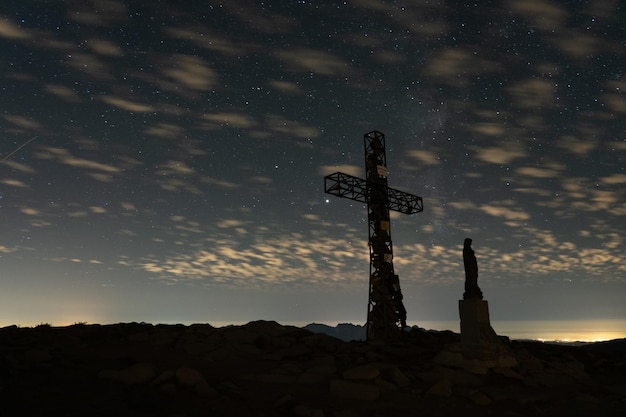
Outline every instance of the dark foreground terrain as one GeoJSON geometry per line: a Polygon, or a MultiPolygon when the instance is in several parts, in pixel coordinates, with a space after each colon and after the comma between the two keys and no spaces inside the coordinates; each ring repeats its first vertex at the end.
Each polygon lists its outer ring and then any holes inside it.
{"type": "Polygon", "coordinates": [[[59,328],[44,326],[33,328],[0,328],[0,416],[300,416],[304,417],[415,416],[594,416],[624,416],[626,412],[626,357],[623,341],[585,346],[559,346],[528,342],[503,342],[507,359],[462,358],[454,348],[459,336],[450,332],[428,332],[415,329],[408,334],[406,342],[388,345],[360,342],[346,342],[299,328],[259,321],[242,326],[215,328],[208,325],[151,325],[147,324],[81,325],[59,328]]]}

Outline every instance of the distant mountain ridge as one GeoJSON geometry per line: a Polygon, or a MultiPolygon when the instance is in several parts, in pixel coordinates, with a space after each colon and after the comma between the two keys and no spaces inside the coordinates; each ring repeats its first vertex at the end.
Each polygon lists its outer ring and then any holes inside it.
{"type": "Polygon", "coordinates": [[[341,323],[334,327],[324,324],[312,323],[302,327],[314,333],[320,333],[328,335],[347,342],[352,341],[366,340],[366,330],[365,326],[357,325],[350,323],[341,323]]]}
{"type": "Polygon", "coordinates": [[[622,353],[626,353],[626,338],[621,339],[617,339],[586,344],[583,348],[593,352],[608,353],[615,353],[613,354],[622,353]]]}
{"type": "MultiPolygon", "coordinates": [[[[363,325],[357,325],[350,323],[341,323],[334,327],[325,324],[317,323],[310,323],[302,328],[315,333],[319,333],[334,337],[346,342],[355,341],[361,341],[366,340],[366,327],[363,325]]],[[[626,339],[617,339],[613,340],[596,342],[538,342],[540,343],[564,346],[580,347],[592,351],[608,353],[626,352],[626,339]]],[[[526,340],[519,339],[518,342],[527,342],[534,343],[539,341],[530,339],[526,340]]],[[[431,330],[426,333],[450,333],[447,331],[435,331],[431,330]]]]}

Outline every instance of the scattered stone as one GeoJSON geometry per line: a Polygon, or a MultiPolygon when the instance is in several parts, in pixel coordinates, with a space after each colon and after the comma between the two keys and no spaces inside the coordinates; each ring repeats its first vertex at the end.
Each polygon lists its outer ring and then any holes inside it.
{"type": "Polygon", "coordinates": [[[307,405],[298,405],[293,408],[293,414],[298,417],[325,417],[325,413],[320,409],[311,407],[307,405]]]}
{"type": "Polygon", "coordinates": [[[177,390],[176,384],[172,383],[165,383],[160,386],[161,391],[168,394],[174,394],[177,390]]]}
{"type": "Polygon", "coordinates": [[[289,395],[285,395],[281,397],[274,403],[274,408],[287,408],[295,405],[295,400],[293,396],[289,395]]]}
{"type": "MultiPolygon", "coordinates": [[[[214,397],[218,395],[217,391],[209,385],[201,373],[196,369],[185,367],[179,367],[174,373],[175,378],[179,385],[192,389],[197,395],[204,397],[214,397]]],[[[170,372],[162,373],[157,380],[166,380],[170,374],[170,372]]],[[[168,386],[167,390],[172,390],[172,388],[168,386]]],[[[176,390],[174,385],[174,391],[176,390]]]]}
{"type": "Polygon", "coordinates": [[[490,369],[497,368],[515,367],[518,363],[514,356],[505,348],[499,347],[492,349],[469,348],[464,345],[454,345],[439,352],[433,361],[444,366],[455,368],[461,368],[478,375],[486,375],[490,369]]]}
{"type": "Polygon", "coordinates": [[[302,374],[297,378],[297,382],[298,384],[309,385],[313,385],[322,383],[326,381],[327,377],[321,374],[317,373],[310,372],[306,372],[302,374]]]}
{"type": "Polygon", "coordinates": [[[464,368],[467,362],[463,355],[460,351],[443,350],[437,354],[437,355],[434,359],[435,363],[448,367],[460,368],[464,368]]]}
{"type": "Polygon", "coordinates": [[[152,385],[160,385],[175,378],[177,373],[173,370],[167,370],[163,372],[152,382],[152,385]]]}
{"type": "Polygon", "coordinates": [[[523,379],[523,383],[529,387],[542,388],[553,388],[565,386],[572,385],[574,384],[574,380],[569,376],[552,370],[546,370],[539,374],[531,375],[527,376],[523,379]]]}
{"type": "Polygon", "coordinates": [[[476,387],[483,384],[483,378],[480,376],[461,369],[449,368],[441,366],[437,366],[428,371],[415,374],[419,379],[431,385],[442,380],[449,380],[453,385],[465,387],[476,387]]]}
{"type": "Polygon", "coordinates": [[[505,376],[506,377],[512,379],[519,380],[523,380],[523,379],[522,375],[521,375],[513,369],[508,367],[506,368],[496,367],[492,369],[494,373],[505,376]]]}
{"type": "Polygon", "coordinates": [[[242,327],[230,327],[225,330],[222,335],[223,341],[232,345],[233,346],[249,345],[253,345],[255,340],[257,339],[257,334],[251,332],[242,327]]]}
{"type": "Polygon", "coordinates": [[[25,352],[21,355],[21,359],[23,363],[28,364],[37,364],[50,361],[52,358],[48,350],[36,348],[34,349],[30,349],[25,352]]]}
{"type": "Polygon", "coordinates": [[[380,389],[376,386],[371,384],[351,382],[352,381],[338,380],[330,380],[330,392],[331,396],[347,399],[352,399],[366,401],[373,401],[377,400],[380,394],[380,389]]]}
{"type": "Polygon", "coordinates": [[[553,361],[550,363],[550,367],[558,370],[559,372],[569,376],[576,380],[581,380],[587,378],[587,374],[585,373],[585,369],[584,365],[576,360],[573,359],[565,362],[553,361]]]}
{"type": "Polygon", "coordinates": [[[613,384],[606,386],[606,389],[625,398],[626,398],[626,386],[622,383],[618,383],[620,384],[613,384]]]}
{"type": "Polygon", "coordinates": [[[205,382],[201,382],[194,385],[194,391],[200,396],[209,398],[216,397],[218,394],[216,390],[207,383],[205,382]]]}
{"type": "Polygon", "coordinates": [[[304,345],[293,345],[279,350],[274,353],[282,358],[280,359],[287,359],[310,356],[313,351],[308,346],[304,345]]]}
{"type": "Polygon", "coordinates": [[[205,379],[200,372],[196,370],[191,368],[181,367],[176,370],[175,375],[177,380],[181,385],[188,386],[194,386],[202,383],[206,383],[205,379]]]}
{"type": "Polygon", "coordinates": [[[335,411],[332,415],[332,417],[361,417],[361,415],[352,410],[338,410],[340,411],[335,411]]]}
{"type": "Polygon", "coordinates": [[[135,333],[128,336],[128,340],[132,342],[137,343],[145,342],[149,340],[151,335],[151,332],[146,331],[142,331],[142,332],[135,333]]]}
{"type": "Polygon", "coordinates": [[[121,370],[104,370],[99,373],[99,377],[130,385],[146,383],[157,377],[157,372],[155,366],[150,363],[139,363],[121,370]]]}
{"type": "Polygon", "coordinates": [[[447,380],[443,380],[436,383],[427,390],[425,394],[442,397],[450,397],[452,394],[452,383],[447,380]]]}
{"type": "Polygon", "coordinates": [[[411,385],[411,381],[401,370],[394,366],[389,371],[392,382],[401,388],[411,385]]]}
{"type": "Polygon", "coordinates": [[[485,406],[491,404],[492,400],[486,395],[485,394],[480,392],[475,392],[470,398],[474,404],[485,406]]]}
{"type": "Polygon", "coordinates": [[[305,345],[311,348],[322,349],[329,352],[334,352],[336,348],[338,340],[339,339],[320,333],[309,336],[302,338],[305,345]]]}
{"type": "Polygon", "coordinates": [[[297,382],[297,377],[294,375],[272,374],[250,374],[244,375],[241,378],[245,380],[250,381],[265,383],[276,384],[292,384],[297,382]]]}
{"type": "Polygon", "coordinates": [[[308,369],[307,372],[321,375],[325,376],[329,376],[334,374],[336,371],[336,367],[332,365],[325,365],[321,364],[323,365],[314,366],[308,369]]]}
{"type": "Polygon", "coordinates": [[[342,375],[345,379],[354,380],[372,380],[376,378],[380,375],[380,371],[376,366],[369,364],[358,366],[344,371],[342,375]]]}
{"type": "Polygon", "coordinates": [[[394,392],[398,390],[397,386],[391,382],[387,381],[383,379],[376,379],[375,382],[376,386],[380,389],[381,393],[388,392],[394,392]]]}

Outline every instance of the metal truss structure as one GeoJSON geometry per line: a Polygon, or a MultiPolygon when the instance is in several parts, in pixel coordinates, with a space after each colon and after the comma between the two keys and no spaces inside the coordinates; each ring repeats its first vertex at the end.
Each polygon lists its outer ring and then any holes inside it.
{"type": "Polygon", "coordinates": [[[367,321],[367,340],[398,340],[402,335],[402,328],[406,326],[406,314],[399,282],[399,277],[395,274],[393,264],[393,247],[391,239],[390,210],[408,214],[413,214],[423,211],[423,202],[421,197],[388,187],[385,145],[385,135],[375,130],[364,135],[365,163],[365,180],[340,172],[333,173],[324,178],[326,193],[366,204],[368,213],[370,261],[369,295],[367,321]]]}

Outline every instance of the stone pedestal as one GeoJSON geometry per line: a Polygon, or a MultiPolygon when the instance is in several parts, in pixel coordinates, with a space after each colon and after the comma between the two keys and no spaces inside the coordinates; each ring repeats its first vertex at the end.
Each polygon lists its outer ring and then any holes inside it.
{"type": "Polygon", "coordinates": [[[499,340],[497,335],[490,324],[488,303],[485,299],[469,299],[459,300],[459,310],[461,322],[461,345],[478,347],[480,346],[498,344],[499,340]]]}

